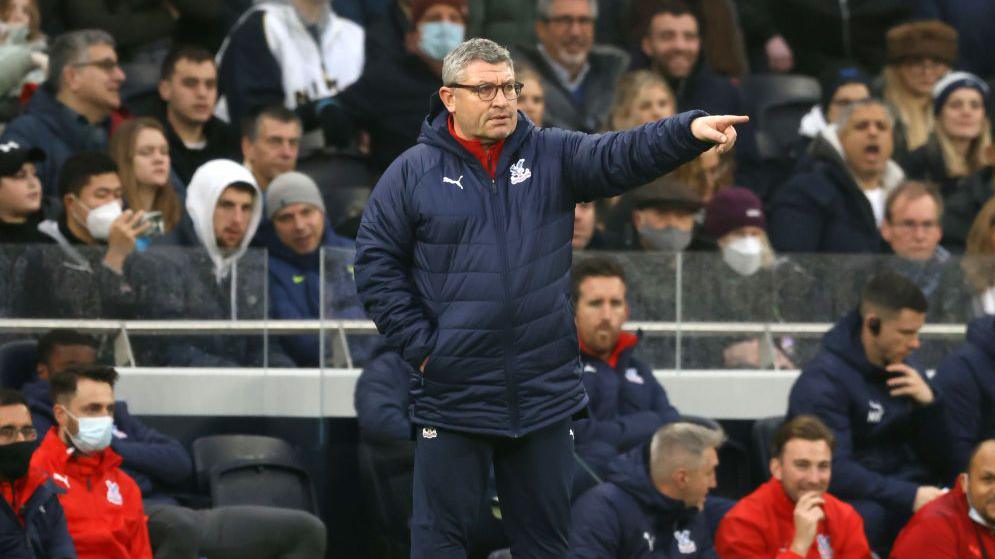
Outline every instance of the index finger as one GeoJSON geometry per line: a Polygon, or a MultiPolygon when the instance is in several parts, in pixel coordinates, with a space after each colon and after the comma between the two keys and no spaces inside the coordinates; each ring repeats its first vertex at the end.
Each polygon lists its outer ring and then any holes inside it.
{"type": "Polygon", "coordinates": [[[720,115],[718,118],[722,120],[723,123],[732,125],[736,124],[740,124],[748,122],[751,118],[747,115],[720,115]]]}

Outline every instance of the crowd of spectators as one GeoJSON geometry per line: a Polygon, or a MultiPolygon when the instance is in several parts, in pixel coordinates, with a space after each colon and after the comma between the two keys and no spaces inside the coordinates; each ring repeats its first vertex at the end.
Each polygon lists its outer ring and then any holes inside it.
{"type": "MultiPolygon", "coordinates": [[[[589,415],[574,424],[578,461],[574,477],[575,557],[641,557],[670,546],[682,556],[760,557],[788,549],[797,556],[865,557],[872,551],[899,557],[942,556],[936,540],[958,545],[982,526],[974,545],[995,552],[990,530],[995,514],[983,502],[995,463],[991,370],[995,361],[995,148],[992,144],[992,66],[987,39],[995,29],[995,8],[979,0],[861,0],[829,4],[803,0],[125,0],[0,0],[0,316],[179,320],[365,318],[352,276],[356,210],[343,207],[335,178],[347,161],[359,161],[367,180],[347,186],[368,192],[398,155],[425,140],[425,115],[438,106],[444,56],[467,38],[483,36],[507,45],[514,56],[522,123],[593,133],[624,130],[697,108],[713,114],[743,114],[760,105],[754,82],[777,75],[818,84],[819,97],[793,109],[776,166],[762,152],[763,118],[746,125],[733,154],[713,150],[626,195],[575,205],[573,298],[589,415]],[[680,416],[651,370],[672,364],[675,350],[690,368],[801,369],[771,454],[772,480],[737,505],[707,496],[724,436],[716,427],[680,416]],[[677,298],[685,321],[795,322],[844,317],[821,342],[774,335],[690,337],[681,347],[621,331],[628,318],[670,320],[677,298]],[[965,344],[919,344],[917,333],[925,320],[969,324],[965,344]],[[594,251],[614,251],[625,263],[644,255],[652,273],[590,255],[594,251]],[[838,271],[810,265],[818,254],[847,255],[838,271]],[[672,255],[686,256],[675,273],[672,255]]],[[[264,544],[308,547],[303,551],[259,551],[305,557],[325,547],[324,530],[309,518],[286,518],[267,510],[192,511],[175,505],[164,489],[189,477],[189,458],[177,442],[140,424],[114,396],[114,369],[97,366],[93,339],[62,333],[43,340],[37,377],[23,394],[0,392],[0,474],[5,498],[29,536],[23,556],[73,557],[66,544],[74,540],[78,556],[226,557],[249,557],[264,544]],[[76,475],[94,475],[130,506],[106,511],[83,507],[76,475]],[[28,471],[5,470],[20,440],[44,439],[28,471]],[[104,446],[79,438],[102,422],[79,419],[113,416],[116,429],[104,446]],[[87,515],[120,514],[114,534],[87,515]],[[75,373],[52,364],[73,347],[75,373]],[[40,478],[34,466],[59,471],[65,480],[40,478]],[[66,460],[67,447],[80,450],[80,461],[66,460]],[[235,533],[243,550],[221,541],[235,533]]],[[[361,431],[371,445],[409,440],[407,378],[416,373],[375,336],[287,335],[266,344],[251,336],[131,336],[135,362],[163,366],[365,366],[355,396],[361,431]]]]}

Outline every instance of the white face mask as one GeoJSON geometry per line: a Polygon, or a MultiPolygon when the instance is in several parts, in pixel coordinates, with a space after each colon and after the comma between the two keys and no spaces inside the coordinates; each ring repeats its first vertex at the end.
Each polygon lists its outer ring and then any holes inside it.
{"type": "Polygon", "coordinates": [[[83,453],[90,453],[99,452],[110,446],[113,432],[113,417],[109,416],[93,417],[84,417],[78,418],[66,410],[67,414],[78,422],[78,433],[74,435],[66,430],[74,446],[83,453]]]}
{"type": "Polygon", "coordinates": [[[722,256],[724,261],[737,273],[744,276],[750,276],[757,272],[761,266],[763,260],[764,246],[762,242],[756,237],[751,235],[736,239],[722,248],[722,256]]]}
{"type": "MultiPolygon", "coordinates": [[[[115,200],[92,209],[88,208],[90,210],[85,223],[87,229],[92,237],[96,240],[106,240],[109,236],[111,225],[123,213],[123,205],[121,200],[115,200]]],[[[86,208],[86,205],[77,199],[78,203],[86,208]]]]}

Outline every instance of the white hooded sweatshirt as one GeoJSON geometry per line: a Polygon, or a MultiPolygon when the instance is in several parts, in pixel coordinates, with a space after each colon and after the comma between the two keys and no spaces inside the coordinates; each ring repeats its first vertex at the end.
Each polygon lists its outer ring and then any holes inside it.
{"type": "Polygon", "coordinates": [[[231,273],[235,263],[246,251],[259,226],[263,209],[262,193],[252,173],[242,165],[228,159],[217,159],[208,162],[199,167],[194,174],[187,189],[186,208],[194,227],[197,236],[214,264],[215,277],[219,283],[231,273]],[[213,221],[215,208],[221,195],[226,188],[235,183],[243,183],[251,185],[255,192],[253,211],[244,236],[240,245],[235,251],[227,252],[218,247],[213,221]]]}

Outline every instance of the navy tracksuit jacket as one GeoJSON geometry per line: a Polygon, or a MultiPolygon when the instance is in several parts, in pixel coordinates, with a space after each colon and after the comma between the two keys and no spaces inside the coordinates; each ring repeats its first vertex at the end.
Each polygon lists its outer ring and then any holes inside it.
{"type": "Polygon", "coordinates": [[[594,135],[534,127],[520,111],[516,129],[504,142],[493,181],[478,160],[449,134],[447,113],[438,101],[423,126],[418,145],[404,152],[381,177],[364,212],[357,237],[356,280],[361,301],[384,337],[416,369],[426,357],[431,358],[412,393],[414,423],[472,433],[519,437],[570,417],[588,404],[580,378],[577,338],[569,295],[574,203],[614,195],[648,182],[703,152],[711,144],[693,139],[691,121],[705,113],[693,111],[621,132],[594,135]]]}

